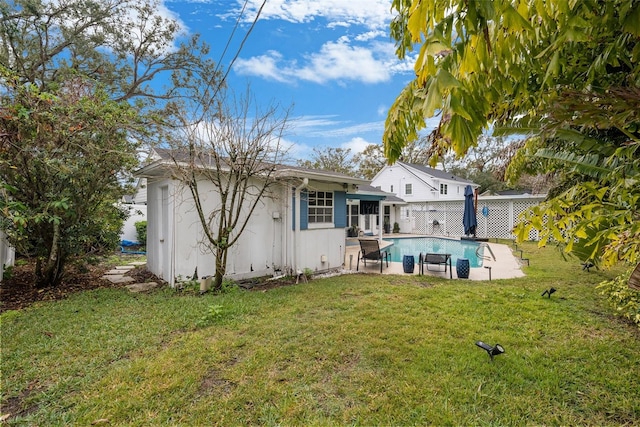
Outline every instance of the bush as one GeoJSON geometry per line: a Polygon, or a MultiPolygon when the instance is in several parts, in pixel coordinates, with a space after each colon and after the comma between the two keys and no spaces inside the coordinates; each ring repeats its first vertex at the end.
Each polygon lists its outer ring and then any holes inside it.
{"type": "Polygon", "coordinates": [[[134,225],[136,229],[138,238],[140,245],[146,247],[147,231],[147,221],[139,221],[134,223],[134,225]]]}
{"type": "Polygon", "coordinates": [[[628,272],[619,276],[612,280],[601,283],[598,287],[619,314],[640,326],[640,292],[633,289],[628,286],[628,281],[631,273],[631,269],[628,272]]]}

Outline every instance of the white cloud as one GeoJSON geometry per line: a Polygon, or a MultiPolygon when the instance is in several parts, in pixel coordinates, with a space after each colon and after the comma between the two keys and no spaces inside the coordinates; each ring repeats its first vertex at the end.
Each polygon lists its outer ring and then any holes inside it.
{"type": "Polygon", "coordinates": [[[301,116],[290,119],[289,123],[291,132],[309,137],[341,138],[356,135],[372,132],[381,132],[384,128],[384,121],[360,123],[356,125],[347,125],[347,123],[336,119],[335,115],[319,115],[317,116],[301,116]]]}
{"type": "Polygon", "coordinates": [[[330,80],[355,80],[367,83],[377,83],[389,80],[390,75],[383,62],[376,60],[371,50],[361,47],[351,46],[342,41],[325,43],[319,52],[308,57],[307,65],[297,70],[300,79],[318,83],[324,83],[330,80]]]}
{"type": "Polygon", "coordinates": [[[262,55],[246,59],[239,58],[234,65],[235,71],[241,75],[257,76],[271,80],[294,83],[300,81],[305,81],[321,84],[331,81],[357,81],[369,84],[385,82],[391,80],[393,70],[401,70],[406,71],[407,66],[398,66],[398,60],[387,54],[390,50],[385,51],[377,48],[379,44],[375,44],[376,48],[350,45],[347,38],[342,38],[337,41],[329,41],[322,46],[319,52],[306,55],[303,64],[293,61],[284,61],[283,55],[279,52],[272,50],[262,55]]]}
{"type": "MultiPolygon", "coordinates": [[[[268,0],[261,13],[260,18],[268,20],[277,19],[295,23],[307,23],[322,17],[334,25],[363,25],[369,28],[381,28],[387,26],[391,16],[391,0],[268,0]]],[[[263,0],[248,0],[245,12],[247,21],[252,21],[262,4],[263,0]]],[[[241,10],[246,0],[237,0],[237,11],[241,10]]]]}
{"type": "Polygon", "coordinates": [[[265,54],[247,59],[239,59],[235,62],[234,67],[235,71],[241,75],[249,75],[261,77],[268,80],[272,80],[280,82],[286,82],[290,81],[290,77],[288,73],[278,67],[283,58],[279,52],[271,50],[265,54]]]}
{"type": "Polygon", "coordinates": [[[350,149],[352,155],[360,153],[369,145],[373,144],[360,137],[356,137],[345,143],[341,144],[341,148],[346,149],[350,149]]]}

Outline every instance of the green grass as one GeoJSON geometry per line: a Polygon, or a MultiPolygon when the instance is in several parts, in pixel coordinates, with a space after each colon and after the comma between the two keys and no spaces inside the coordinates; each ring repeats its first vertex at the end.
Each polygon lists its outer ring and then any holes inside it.
{"type": "Polygon", "coordinates": [[[184,296],[165,290],[139,296],[123,290],[100,290],[2,315],[2,403],[19,402],[24,413],[7,421],[9,425],[86,425],[105,419],[112,425],[585,425],[634,425],[640,418],[640,335],[638,328],[614,316],[595,285],[615,272],[583,271],[577,261],[564,262],[554,249],[525,245],[525,255],[533,260],[525,278],[476,282],[416,276],[345,275],[263,292],[239,292],[222,295],[184,296]],[[502,344],[507,351],[491,363],[486,353],[474,345],[477,340],[502,344]],[[553,285],[558,291],[550,299],[539,295],[553,285]]]}

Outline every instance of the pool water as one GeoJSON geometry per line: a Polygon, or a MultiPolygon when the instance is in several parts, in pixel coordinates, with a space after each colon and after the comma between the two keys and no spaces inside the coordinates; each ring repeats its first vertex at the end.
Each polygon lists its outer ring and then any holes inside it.
{"type": "Polygon", "coordinates": [[[413,255],[417,264],[420,253],[432,253],[451,254],[452,264],[455,266],[457,258],[464,258],[468,259],[471,267],[482,267],[482,259],[484,248],[479,243],[471,241],[459,240],[431,237],[412,237],[408,238],[384,238],[385,241],[393,242],[393,246],[387,248],[391,256],[391,261],[396,262],[403,262],[403,255],[413,255]]]}

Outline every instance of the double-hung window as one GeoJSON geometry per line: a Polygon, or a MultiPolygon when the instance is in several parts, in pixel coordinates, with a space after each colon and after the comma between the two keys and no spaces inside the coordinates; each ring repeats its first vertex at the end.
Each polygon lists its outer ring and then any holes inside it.
{"type": "Polygon", "coordinates": [[[412,193],[412,185],[411,183],[407,183],[406,185],[405,183],[405,195],[411,195],[412,193]]]}
{"type": "Polygon", "coordinates": [[[447,195],[448,187],[448,185],[446,184],[440,184],[440,194],[443,195],[447,195]]]}
{"type": "Polygon", "coordinates": [[[308,192],[308,221],[310,224],[315,223],[333,223],[334,200],[333,196],[333,192],[325,192],[320,191],[316,192],[308,192]]]}

